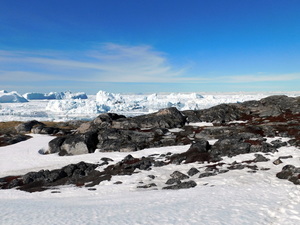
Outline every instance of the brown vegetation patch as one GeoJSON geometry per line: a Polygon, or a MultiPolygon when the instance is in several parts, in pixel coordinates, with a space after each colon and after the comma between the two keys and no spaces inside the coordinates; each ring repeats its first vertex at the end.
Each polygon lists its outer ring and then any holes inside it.
{"type": "Polygon", "coordinates": [[[8,122],[0,122],[0,134],[15,133],[16,133],[15,127],[21,123],[23,122],[17,121],[10,121],[8,122]]]}

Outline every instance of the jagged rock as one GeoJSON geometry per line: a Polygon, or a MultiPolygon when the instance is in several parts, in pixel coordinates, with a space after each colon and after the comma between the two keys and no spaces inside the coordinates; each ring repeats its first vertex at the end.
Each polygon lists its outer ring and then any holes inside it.
{"type": "Polygon", "coordinates": [[[197,184],[196,182],[191,180],[192,181],[182,182],[180,183],[175,185],[163,187],[162,189],[171,189],[173,190],[184,189],[192,188],[198,185],[197,184]]]}

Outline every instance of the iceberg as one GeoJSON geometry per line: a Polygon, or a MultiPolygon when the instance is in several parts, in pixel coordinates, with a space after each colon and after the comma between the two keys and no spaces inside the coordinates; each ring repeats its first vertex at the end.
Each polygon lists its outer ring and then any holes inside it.
{"type": "Polygon", "coordinates": [[[12,92],[8,92],[4,90],[1,90],[0,93],[0,103],[17,103],[28,102],[28,100],[23,97],[23,96],[18,93],[14,91],[12,92]]]}
{"type": "Polygon", "coordinates": [[[86,93],[83,92],[73,93],[69,91],[65,92],[51,92],[47,94],[43,93],[26,93],[22,96],[25,98],[29,100],[53,100],[70,99],[86,99],[88,98],[86,94],[86,93]]]}

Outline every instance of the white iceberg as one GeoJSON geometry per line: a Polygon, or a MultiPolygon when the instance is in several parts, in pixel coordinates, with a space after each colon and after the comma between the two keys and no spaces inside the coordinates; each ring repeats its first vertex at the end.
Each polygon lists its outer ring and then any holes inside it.
{"type": "Polygon", "coordinates": [[[0,103],[17,103],[28,102],[28,100],[23,97],[23,96],[18,93],[14,91],[12,92],[8,92],[4,90],[1,90],[0,93],[0,103]]]}

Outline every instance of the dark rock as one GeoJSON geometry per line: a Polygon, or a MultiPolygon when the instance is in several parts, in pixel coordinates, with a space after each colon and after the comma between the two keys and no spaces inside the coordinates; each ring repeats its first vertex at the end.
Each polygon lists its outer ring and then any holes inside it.
{"type": "Polygon", "coordinates": [[[58,137],[50,141],[48,145],[48,149],[45,153],[51,154],[53,153],[57,153],[61,151],[61,146],[66,139],[65,137],[58,137]]]}
{"type": "Polygon", "coordinates": [[[165,184],[172,185],[170,184],[180,183],[182,182],[178,179],[172,178],[171,178],[167,180],[165,184]]]}
{"type": "Polygon", "coordinates": [[[276,148],[279,148],[285,146],[287,146],[287,142],[283,142],[280,140],[275,140],[270,143],[276,148]]]}
{"type": "Polygon", "coordinates": [[[192,176],[200,172],[199,170],[194,167],[190,169],[187,173],[189,176],[192,176]]]}
{"type": "Polygon", "coordinates": [[[283,167],[281,172],[277,173],[276,176],[277,177],[280,179],[286,179],[295,184],[299,185],[300,183],[300,167],[298,167],[298,168],[292,165],[287,165],[283,167]]]}
{"type": "Polygon", "coordinates": [[[175,185],[163,187],[162,189],[169,189],[173,190],[184,189],[192,188],[196,186],[197,186],[196,182],[191,180],[192,181],[182,182],[180,183],[175,185]]]}
{"type": "Polygon", "coordinates": [[[280,156],[279,159],[284,159],[293,158],[293,156],[291,155],[287,155],[289,156],[280,156]]]}
{"type": "Polygon", "coordinates": [[[148,128],[146,129],[157,128],[171,128],[182,127],[185,125],[186,121],[186,117],[179,111],[174,107],[170,108],[164,109],[162,109],[155,113],[150,114],[146,115],[138,116],[132,118],[122,119],[117,120],[112,122],[112,126],[113,128],[122,129],[141,129],[148,128]]]}
{"type": "Polygon", "coordinates": [[[240,170],[245,168],[247,166],[239,163],[233,163],[228,167],[226,167],[230,170],[240,170]]]}
{"type": "Polygon", "coordinates": [[[208,177],[218,175],[216,173],[210,172],[203,172],[205,173],[201,173],[198,178],[208,177]]]}
{"type": "Polygon", "coordinates": [[[5,146],[13,144],[30,139],[32,137],[27,135],[21,134],[12,134],[14,133],[2,134],[0,132],[0,147],[3,146],[5,146]]]}
{"type": "Polygon", "coordinates": [[[143,132],[128,130],[108,129],[104,129],[99,132],[98,137],[98,141],[97,148],[101,151],[117,151],[126,152],[135,151],[150,147],[154,147],[151,143],[152,140],[153,142],[155,135],[151,132],[143,132]]]}
{"type": "Polygon", "coordinates": [[[241,154],[249,153],[251,144],[246,142],[242,139],[241,138],[237,138],[231,137],[233,138],[224,138],[217,141],[212,148],[212,152],[217,155],[222,156],[228,156],[230,157],[235,156],[241,154]]]}
{"type": "Polygon", "coordinates": [[[235,120],[239,120],[245,112],[246,111],[237,104],[220,104],[222,105],[215,106],[208,109],[200,110],[196,110],[192,112],[190,111],[183,111],[184,115],[188,116],[188,121],[193,122],[203,122],[201,121],[208,122],[219,123],[223,123],[235,120]]]}
{"type": "Polygon", "coordinates": [[[255,154],[255,157],[254,162],[265,162],[271,160],[269,159],[264,156],[260,154],[255,154]]]}
{"type": "Polygon", "coordinates": [[[118,181],[113,184],[122,184],[124,182],[118,181]]]}
{"type": "Polygon", "coordinates": [[[150,184],[143,185],[141,186],[137,186],[137,188],[149,188],[158,186],[154,183],[150,183],[150,184]]]}
{"type": "Polygon", "coordinates": [[[220,160],[220,158],[215,155],[211,153],[210,149],[211,147],[209,143],[204,139],[199,139],[198,141],[191,145],[191,146],[186,152],[179,154],[175,154],[170,157],[170,162],[173,163],[178,164],[179,161],[181,163],[185,159],[185,163],[202,162],[209,161],[207,162],[212,162],[220,160]]]}
{"type": "Polygon", "coordinates": [[[113,162],[113,159],[105,157],[103,157],[99,160],[106,162],[113,162]]]}
{"type": "Polygon", "coordinates": [[[148,175],[149,178],[154,179],[155,179],[155,176],[153,175],[148,175]]]}

